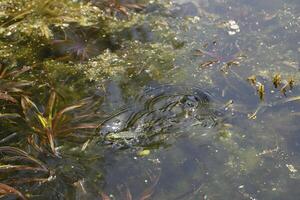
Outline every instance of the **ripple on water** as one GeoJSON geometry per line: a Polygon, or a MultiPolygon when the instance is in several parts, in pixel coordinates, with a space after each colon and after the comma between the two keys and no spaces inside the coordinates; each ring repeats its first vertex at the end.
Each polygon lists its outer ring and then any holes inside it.
{"type": "Polygon", "coordinates": [[[182,133],[194,127],[211,128],[215,127],[218,121],[219,113],[209,93],[201,88],[184,86],[166,85],[162,85],[153,87],[151,86],[145,88],[143,92],[128,106],[120,108],[101,123],[100,135],[104,136],[105,142],[117,147],[145,146],[165,140],[168,136],[182,133]]]}

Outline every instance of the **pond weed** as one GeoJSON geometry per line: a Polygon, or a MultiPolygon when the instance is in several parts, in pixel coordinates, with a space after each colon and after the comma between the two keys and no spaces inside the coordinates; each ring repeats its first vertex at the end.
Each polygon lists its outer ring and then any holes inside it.
{"type": "Polygon", "coordinates": [[[50,95],[46,106],[44,112],[40,111],[37,105],[33,102],[27,97],[23,96],[21,99],[21,104],[23,111],[24,118],[27,124],[30,128],[32,132],[28,137],[28,141],[38,150],[42,152],[44,151],[43,146],[50,148],[50,152],[57,156],[59,155],[56,149],[55,145],[55,141],[57,137],[66,137],[74,131],[80,129],[93,129],[97,127],[97,124],[85,123],[76,123],[76,125],[72,124],[72,116],[71,118],[67,116],[67,113],[71,112],[83,106],[86,102],[82,102],[65,107],[59,111],[56,106],[57,96],[56,91],[51,91],[50,95]]]}

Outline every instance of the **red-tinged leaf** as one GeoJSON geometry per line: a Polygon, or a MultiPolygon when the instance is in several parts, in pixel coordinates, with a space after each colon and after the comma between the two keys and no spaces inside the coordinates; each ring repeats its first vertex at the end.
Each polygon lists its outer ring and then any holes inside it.
{"type": "Polygon", "coordinates": [[[205,68],[214,64],[218,62],[217,60],[213,60],[211,61],[207,61],[203,63],[200,64],[201,69],[202,68],[205,68]]]}
{"type": "Polygon", "coordinates": [[[28,66],[24,66],[24,67],[21,68],[23,69],[15,70],[5,74],[3,77],[3,78],[8,77],[16,77],[27,71],[31,69],[32,68],[28,66]]]}
{"type": "Polygon", "coordinates": [[[0,63],[0,79],[4,77],[5,73],[6,75],[7,68],[3,67],[2,63],[1,65],[0,63]]]}
{"type": "Polygon", "coordinates": [[[56,114],[53,120],[52,125],[53,129],[55,130],[56,127],[58,122],[59,122],[62,116],[67,112],[72,111],[83,106],[84,104],[85,103],[81,103],[77,104],[74,105],[70,106],[69,106],[63,109],[57,113],[56,114]]]}
{"type": "Polygon", "coordinates": [[[130,191],[128,187],[126,185],[126,200],[132,200],[132,196],[130,191]]]}
{"type": "Polygon", "coordinates": [[[88,124],[81,124],[73,126],[72,127],[60,130],[59,129],[56,133],[57,135],[67,133],[71,131],[77,130],[80,129],[93,129],[98,128],[98,124],[90,124],[86,123],[88,124]]]}
{"type": "Polygon", "coordinates": [[[119,6],[116,8],[115,9],[120,12],[126,16],[128,16],[128,13],[126,7],[122,6],[119,6]]]}
{"type": "Polygon", "coordinates": [[[101,194],[102,200],[111,200],[111,199],[108,195],[103,192],[101,192],[101,194]]]}
{"type": "Polygon", "coordinates": [[[31,156],[26,152],[20,149],[14,147],[6,146],[2,146],[1,148],[0,146],[0,151],[1,153],[5,153],[21,156],[25,157],[23,158],[25,159],[32,162],[36,164],[45,171],[49,171],[48,169],[42,162],[35,158],[31,156]]]}
{"type": "Polygon", "coordinates": [[[36,182],[40,183],[44,183],[50,180],[51,180],[51,175],[50,177],[44,178],[23,178],[13,179],[9,181],[9,185],[10,184],[18,185],[23,184],[36,182]]]}
{"type": "Polygon", "coordinates": [[[0,194],[2,195],[6,195],[13,194],[19,197],[20,199],[25,200],[26,200],[25,196],[19,191],[16,189],[8,185],[1,183],[0,184],[0,194]]]}
{"type": "Polygon", "coordinates": [[[40,146],[39,147],[37,140],[36,142],[37,138],[35,134],[34,136],[33,134],[27,137],[28,142],[33,148],[39,152],[44,152],[43,148],[40,146]]]}
{"type": "Polygon", "coordinates": [[[155,176],[150,175],[150,179],[153,181],[152,185],[143,192],[140,197],[139,200],[147,200],[153,195],[155,186],[156,186],[159,180],[160,176],[160,174],[155,176]]]}
{"type": "Polygon", "coordinates": [[[59,112],[58,112],[57,116],[59,119],[59,117],[67,112],[74,110],[83,106],[85,104],[81,103],[80,104],[76,104],[76,105],[69,106],[63,109],[59,112]]]}
{"type": "Polygon", "coordinates": [[[131,9],[137,9],[141,10],[145,8],[145,5],[141,4],[123,4],[123,6],[124,6],[131,9]]]}
{"type": "Polygon", "coordinates": [[[151,188],[152,189],[148,189],[143,192],[139,200],[146,200],[150,198],[154,192],[155,191],[151,188]]]}
{"type": "Polygon", "coordinates": [[[9,101],[13,103],[17,103],[17,100],[11,96],[0,91],[0,99],[2,100],[9,101]]]}
{"type": "Polygon", "coordinates": [[[55,149],[54,138],[54,133],[53,132],[49,130],[48,132],[47,130],[47,136],[50,147],[53,154],[57,156],[57,153],[55,149]]]}
{"type": "Polygon", "coordinates": [[[61,40],[52,40],[51,43],[52,45],[59,44],[64,44],[69,42],[69,40],[65,39],[61,40]]]}

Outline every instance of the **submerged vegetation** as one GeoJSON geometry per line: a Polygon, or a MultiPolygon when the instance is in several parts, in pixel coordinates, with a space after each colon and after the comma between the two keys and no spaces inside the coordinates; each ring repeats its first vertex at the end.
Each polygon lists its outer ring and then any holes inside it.
{"type": "Polygon", "coordinates": [[[101,199],[105,200],[124,199],[154,199],[156,185],[162,185],[158,195],[158,199],[221,199],[227,197],[254,199],[263,193],[262,198],[285,194],[290,183],[288,177],[298,182],[300,161],[294,155],[286,155],[290,150],[285,140],[300,140],[295,133],[300,129],[280,114],[287,114],[295,122],[300,112],[296,104],[300,99],[297,95],[299,76],[299,48],[288,38],[299,39],[300,26],[296,8],[291,9],[285,4],[277,11],[257,11],[249,5],[233,0],[227,2],[230,8],[225,17],[218,14],[218,9],[225,9],[221,1],[209,1],[124,0],[0,0],[0,198],[29,199],[101,199]],[[274,176],[270,184],[266,184],[264,173],[281,175],[274,176]],[[289,134],[273,121],[288,125],[289,134]],[[162,162],[173,169],[162,169],[162,162]],[[114,180],[125,175],[130,178],[114,180]],[[246,177],[250,177],[249,184],[244,182],[246,177]],[[280,136],[276,127],[285,134],[280,136]],[[272,109],[280,113],[273,116],[272,109]],[[235,185],[231,189],[227,181],[235,185]],[[291,44],[289,49],[283,42],[291,44]]]}
{"type": "Polygon", "coordinates": [[[44,112],[41,112],[36,104],[29,99],[28,97],[24,96],[21,97],[21,106],[23,110],[24,120],[28,127],[29,133],[28,138],[28,142],[39,151],[42,152],[48,148],[53,155],[58,156],[58,154],[55,145],[55,139],[58,137],[66,137],[70,134],[76,130],[83,129],[93,129],[97,127],[97,124],[77,123],[71,122],[78,120],[83,121],[83,118],[86,118],[90,115],[78,116],[66,116],[67,113],[77,109],[83,106],[84,102],[68,106],[58,111],[55,105],[57,105],[57,94],[52,90],[47,104],[44,108],[44,112]]]}
{"type": "MultiPolygon", "coordinates": [[[[40,157],[49,157],[53,159],[64,159],[65,155],[59,150],[70,151],[65,149],[68,143],[73,146],[79,143],[82,151],[88,147],[95,130],[99,125],[98,119],[102,117],[97,108],[101,100],[94,102],[94,94],[82,87],[85,83],[95,89],[102,87],[107,80],[121,80],[120,77],[135,77],[141,73],[148,73],[158,77],[157,72],[160,65],[167,66],[173,62],[172,44],[162,44],[158,40],[144,44],[144,40],[151,40],[150,36],[140,36],[132,40],[135,29],[144,25],[142,20],[150,16],[151,9],[146,11],[146,7],[152,6],[163,9],[167,4],[156,1],[151,2],[145,1],[138,2],[110,0],[100,1],[73,1],[69,0],[59,1],[17,0],[19,1],[3,0],[0,4],[0,36],[1,40],[0,71],[0,99],[1,157],[0,166],[3,173],[0,178],[0,196],[15,196],[22,199],[30,197],[30,191],[26,195],[13,187],[22,184],[51,182],[57,175],[41,161],[28,154],[40,157]],[[98,84],[90,84],[94,81],[98,84]]],[[[150,190],[140,197],[144,200],[152,195],[150,190]]]]}

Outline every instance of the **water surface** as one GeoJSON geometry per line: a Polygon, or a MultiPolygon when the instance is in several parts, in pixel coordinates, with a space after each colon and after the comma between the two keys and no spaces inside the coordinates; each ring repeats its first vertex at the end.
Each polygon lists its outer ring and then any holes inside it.
{"type": "MultiPolygon", "coordinates": [[[[125,75],[111,78],[94,91],[86,84],[74,89],[92,92],[97,109],[99,125],[96,131],[80,139],[63,143],[60,149],[63,159],[42,158],[56,172],[52,182],[20,187],[34,199],[82,199],[148,199],[164,199],[168,200],[191,199],[221,200],[226,199],[297,199],[300,194],[300,127],[298,123],[300,114],[299,98],[300,36],[300,2],[295,0],[174,0],[168,4],[167,10],[155,6],[146,8],[143,12],[150,13],[141,24],[112,36],[105,44],[114,52],[123,53],[124,57],[131,56],[130,52],[135,50],[134,45],[130,50],[118,45],[118,34],[137,45],[143,45],[158,48],[158,42],[169,44],[160,49],[164,54],[155,51],[138,53],[143,56],[134,58],[132,63],[126,63],[129,67],[125,75]],[[140,67],[138,76],[130,75],[134,65],[140,67]],[[281,81],[274,85],[274,77],[277,73],[281,75],[281,81]],[[169,32],[159,32],[166,26],[170,27],[169,32]]],[[[95,73],[87,71],[86,74],[95,81],[95,73]]],[[[59,53],[63,54],[66,49],[59,49],[59,53]]],[[[94,45],[102,42],[97,40],[94,45]]]]}
{"type": "MultiPolygon", "coordinates": [[[[129,149],[112,153],[106,161],[105,187],[108,194],[112,194],[117,199],[121,198],[128,188],[135,199],[144,191],[151,186],[151,175],[155,174],[160,179],[155,184],[153,199],[295,199],[299,194],[297,189],[299,185],[299,128],[297,124],[299,108],[298,102],[290,99],[299,95],[299,89],[297,85],[299,66],[299,33],[300,29],[299,8],[299,3],[295,1],[248,1],[244,0],[224,1],[196,1],[178,0],[173,3],[172,13],[167,19],[172,28],[176,31],[178,39],[185,43],[179,50],[180,54],[176,59],[172,70],[163,72],[162,84],[193,85],[209,91],[218,102],[220,107],[230,101],[234,102],[224,110],[224,116],[223,126],[218,128],[213,127],[205,129],[197,128],[191,129],[187,127],[185,133],[177,137],[173,136],[159,146],[142,148],[150,150],[150,154],[142,157],[129,149]],[[283,85],[276,89],[272,82],[275,73],[280,73],[282,78],[286,80],[293,77],[296,83],[294,88],[283,93],[280,89],[283,85]],[[264,95],[261,99],[257,91],[258,84],[264,85],[264,95]],[[253,85],[247,78],[256,75],[256,81],[253,85]],[[187,21],[192,22],[187,25],[183,25],[187,21]],[[118,189],[117,185],[124,189],[118,189]]],[[[141,87],[150,83],[141,81],[141,87]]],[[[131,87],[130,82],[124,87],[131,87]]]]}

